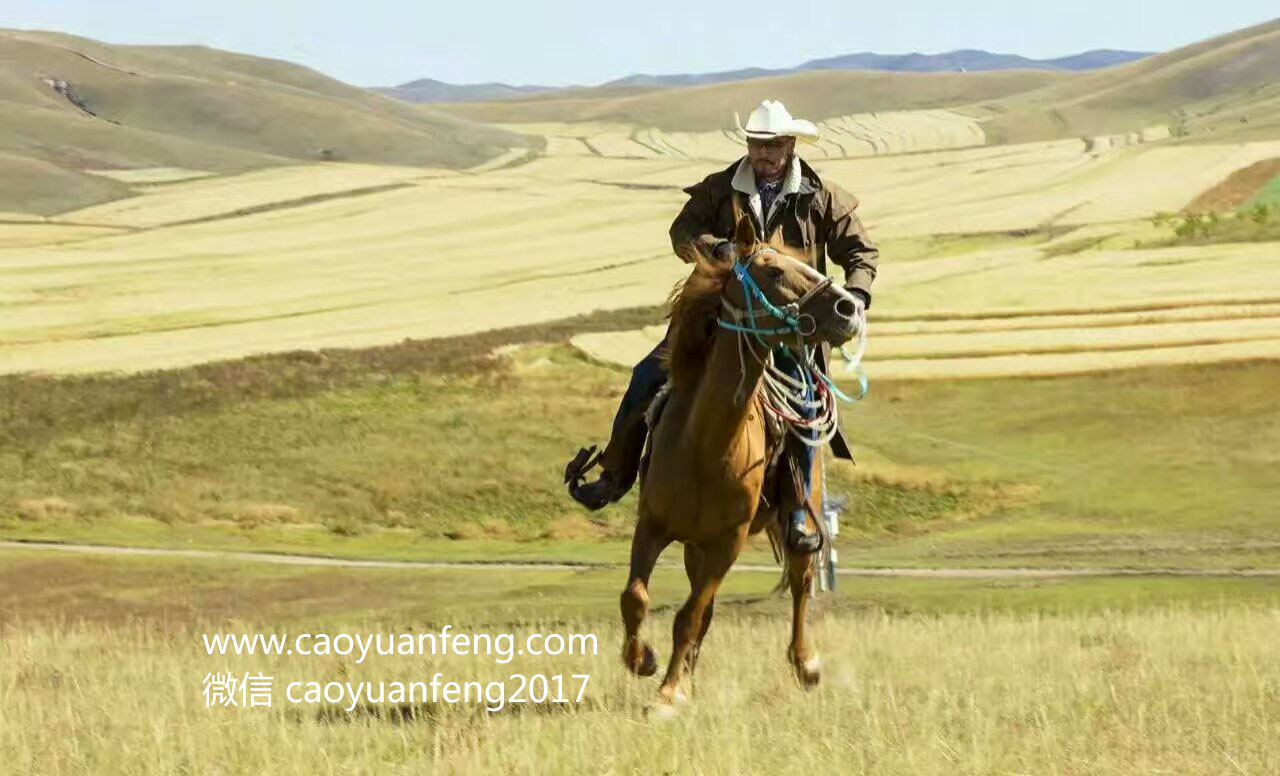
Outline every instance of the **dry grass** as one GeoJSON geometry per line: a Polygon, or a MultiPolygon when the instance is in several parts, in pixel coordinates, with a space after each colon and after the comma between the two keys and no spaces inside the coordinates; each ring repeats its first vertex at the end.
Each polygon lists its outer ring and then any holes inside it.
{"type": "Polygon", "coordinates": [[[214,174],[206,171],[185,169],[174,167],[155,167],[151,168],[86,170],[86,172],[131,184],[165,184],[197,179],[210,176],[214,174]]]}
{"type": "Polygon", "coordinates": [[[1280,21],[1272,20],[1123,65],[1082,74],[1035,91],[1015,95],[994,102],[987,131],[1001,142],[1063,136],[1123,132],[1154,122],[1175,124],[1177,134],[1208,142],[1255,137],[1275,137],[1280,123],[1280,89],[1271,76],[1280,65],[1280,21]]]}
{"type": "MultiPolygon", "coordinates": [[[[1061,616],[945,615],[927,618],[841,613],[815,617],[814,637],[824,656],[825,681],[811,694],[797,688],[784,664],[785,614],[776,606],[763,618],[722,606],[699,665],[692,703],[671,723],[646,719],[656,683],[626,676],[616,661],[617,627],[613,621],[575,618],[472,627],[487,631],[597,633],[598,657],[516,659],[504,666],[482,657],[371,657],[360,665],[341,657],[209,658],[194,631],[137,626],[11,627],[0,647],[0,695],[11,724],[0,727],[0,757],[14,772],[47,774],[195,772],[305,774],[329,771],[356,774],[409,770],[451,773],[803,773],[832,769],[868,774],[1129,773],[1268,774],[1280,769],[1280,740],[1272,734],[1280,716],[1280,665],[1273,659],[1280,618],[1276,609],[1227,608],[1061,616]],[[397,704],[289,704],[283,692],[291,681],[425,681],[440,671],[446,680],[503,681],[512,673],[590,674],[583,703],[512,706],[488,714],[476,704],[417,703],[397,704]],[[260,672],[275,678],[271,708],[206,708],[201,693],[203,676],[212,671],[260,672]]],[[[340,620],[310,631],[370,633],[404,629],[411,623],[391,618],[392,626],[340,620]]],[[[664,652],[670,616],[658,615],[648,625],[664,652]]]]}
{"type": "MultiPolygon", "coordinates": [[[[826,118],[816,122],[821,135],[817,142],[804,147],[805,156],[815,160],[850,158],[982,146],[986,138],[979,123],[970,116],[946,110],[919,110],[915,111],[883,111],[826,118]]],[[[511,131],[547,137],[547,152],[558,155],[643,159],[711,160],[730,161],[742,156],[744,138],[732,128],[697,131],[665,131],[656,127],[594,122],[576,123],[536,123],[502,125],[511,131]]]]}
{"type": "Polygon", "coordinates": [[[197,177],[174,181],[165,186],[144,189],[139,196],[63,214],[59,220],[133,228],[150,228],[186,222],[329,194],[339,194],[418,179],[448,176],[448,171],[406,167],[333,163],[326,165],[302,165],[283,167],[208,180],[197,177]]]}
{"type": "Polygon", "coordinates": [[[734,110],[744,115],[764,98],[782,100],[793,114],[814,120],[869,112],[944,109],[1019,93],[1072,78],[1070,74],[1047,71],[996,71],[965,73],[923,73],[826,70],[676,89],[658,89],[620,96],[605,89],[594,96],[590,89],[571,96],[549,95],[487,103],[453,103],[435,106],[452,114],[486,122],[504,124],[546,122],[613,122],[679,132],[714,131],[731,127],[734,110]]]}
{"type": "Polygon", "coordinates": [[[498,157],[511,148],[528,148],[527,138],[379,96],[290,63],[203,48],[112,45],[58,33],[0,30],[0,99],[6,107],[0,119],[0,208],[48,215],[130,195],[130,185],[155,182],[145,174],[125,173],[116,180],[81,172],[145,168],[189,168],[226,174],[302,162],[339,161],[464,168],[498,157]],[[55,90],[50,82],[63,84],[66,94],[55,90]]]}
{"type": "Polygon", "coordinates": [[[867,358],[874,361],[907,358],[953,358],[957,357],[1020,354],[1027,355],[1164,348],[1280,338],[1280,316],[1187,322],[1183,321],[1124,326],[1065,328],[1035,330],[923,334],[879,335],[867,358]]]}
{"type": "MultiPolygon", "coordinates": [[[[0,327],[0,371],[46,370],[64,372],[165,367],[294,348],[373,346],[409,337],[446,336],[546,320],[602,309],[656,304],[687,269],[671,256],[665,228],[685,197],[679,189],[709,172],[706,162],[550,156],[525,165],[466,175],[358,165],[303,166],[149,187],[145,195],[73,213],[74,223],[107,223],[128,231],[103,237],[63,223],[0,225],[0,242],[80,241],[0,251],[0,271],[8,313],[0,327]]],[[[1148,216],[1151,209],[1175,209],[1219,176],[1277,153],[1270,145],[1124,149],[1094,159],[1073,142],[1012,148],[987,148],[820,163],[821,173],[857,192],[871,233],[887,242],[951,230],[960,235],[994,229],[962,250],[939,246],[935,257],[898,261],[887,251],[877,289],[876,312],[949,311],[969,315],[987,309],[1108,308],[1124,304],[1174,304],[1205,298],[1241,300],[1276,281],[1267,246],[1131,251],[1114,249],[1123,225],[1087,227],[1112,235],[1096,250],[1043,262],[1042,244],[1016,234],[1057,234],[1045,221],[1089,222],[1148,216]]]]}

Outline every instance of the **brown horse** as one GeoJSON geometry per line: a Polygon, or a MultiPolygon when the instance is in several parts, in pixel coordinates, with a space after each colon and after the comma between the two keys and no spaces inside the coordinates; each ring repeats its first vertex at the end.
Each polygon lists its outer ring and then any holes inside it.
{"type": "MultiPolygon", "coordinates": [[[[654,651],[638,634],[649,604],[647,585],[658,556],[673,540],[684,544],[684,565],[692,591],[673,622],[673,650],[659,696],[668,705],[685,699],[681,680],[695,665],[700,646],[710,624],[716,592],[749,536],[777,524],[777,510],[797,503],[769,497],[772,506],[761,504],[768,450],[764,409],[760,399],[763,365],[739,351],[738,333],[717,325],[725,303],[742,310],[747,291],[732,270],[738,257],[767,299],[778,307],[801,301],[806,324],[805,344],[843,344],[858,330],[853,298],[785,248],[759,243],[752,220],[739,217],[733,243],[736,256],[722,262],[701,255],[690,278],[672,293],[667,357],[671,393],[652,436],[648,468],[642,474],[638,518],[631,551],[629,580],[620,600],[626,634],[622,660],[633,673],[648,677],[658,669],[654,651]]],[[[787,551],[785,568],[793,599],[793,619],[789,658],[802,685],[812,688],[819,680],[819,661],[810,651],[803,626],[814,557],[787,551]]],[[[783,323],[772,316],[756,319],[759,328],[777,328],[783,323]]],[[[821,494],[820,470],[815,459],[811,493],[821,494]]],[[[765,336],[765,342],[773,346],[781,335],[765,336]]],[[[820,514],[817,496],[810,515],[820,514]]]]}

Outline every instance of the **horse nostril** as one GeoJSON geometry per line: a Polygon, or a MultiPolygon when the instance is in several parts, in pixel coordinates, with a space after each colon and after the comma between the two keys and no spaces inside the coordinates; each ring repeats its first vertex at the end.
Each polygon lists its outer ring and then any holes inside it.
{"type": "Polygon", "coordinates": [[[835,313],[842,318],[848,320],[854,318],[856,314],[856,306],[852,299],[842,297],[836,300],[834,307],[835,313]]]}

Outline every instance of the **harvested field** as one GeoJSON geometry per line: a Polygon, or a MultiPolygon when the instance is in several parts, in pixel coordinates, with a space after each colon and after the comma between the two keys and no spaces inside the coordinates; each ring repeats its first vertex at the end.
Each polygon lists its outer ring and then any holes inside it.
{"type": "MultiPolygon", "coordinates": [[[[515,156],[492,169],[470,173],[352,164],[298,166],[142,187],[139,195],[41,222],[0,223],[0,272],[7,309],[0,327],[0,371],[82,371],[159,368],[279,350],[366,346],[550,320],[589,311],[659,304],[687,268],[672,257],[665,229],[685,199],[682,189],[720,166],[673,158],[633,159],[554,154],[524,164],[515,156]]],[[[1030,324],[1058,330],[1158,323],[1135,315],[1156,309],[1169,321],[1208,323],[1249,318],[1237,305],[1270,303],[1258,289],[1276,288],[1277,270],[1269,244],[1126,250],[1124,237],[1155,210],[1178,208],[1220,177],[1280,153],[1280,144],[1128,147],[1100,155],[1086,154],[1080,140],[845,160],[814,160],[821,173],[856,193],[873,237],[910,242],[925,253],[897,262],[890,248],[883,259],[874,314],[908,327],[949,316],[977,318],[1068,310],[1074,319],[1030,324]],[[1085,235],[1091,249],[1046,259],[1046,252],[1085,235]],[[1199,308],[1206,302],[1236,307],[1220,316],[1199,308]],[[1195,312],[1166,312],[1194,304],[1195,312]]],[[[985,321],[989,330],[1027,328],[985,321]]],[[[1067,347],[1046,334],[1042,347],[1067,347]]],[[[1149,347],[1129,337],[1114,345],[1149,347]]]]}
{"type": "Polygon", "coordinates": [[[195,180],[142,191],[142,195],[64,214],[60,219],[95,224],[146,228],[210,217],[246,209],[296,201],[328,194],[335,195],[442,173],[416,168],[378,165],[330,164],[282,167],[211,180],[195,180]]]}
{"type": "Polygon", "coordinates": [[[92,174],[111,178],[125,183],[136,184],[165,184],[208,177],[215,174],[207,171],[194,170],[172,167],[156,167],[150,168],[85,170],[92,174]]]}
{"type": "MultiPolygon", "coordinates": [[[[970,116],[946,110],[922,110],[918,111],[894,111],[838,116],[816,122],[821,134],[819,141],[804,148],[805,155],[813,159],[839,159],[982,146],[986,139],[979,123],[970,116]]],[[[536,123],[503,125],[509,131],[546,136],[548,152],[554,155],[587,156],[640,159],[686,159],[732,161],[742,156],[743,138],[730,124],[723,129],[700,131],[665,131],[656,127],[619,124],[571,124],[536,123]]]]}
{"type": "MultiPolygon", "coordinates": [[[[1114,369],[1280,358],[1280,304],[1178,306],[1144,312],[1114,312],[1044,315],[1032,314],[982,318],[957,315],[950,320],[943,314],[917,320],[897,320],[871,326],[872,338],[865,358],[868,374],[879,379],[933,379],[1077,374],[1114,369]]],[[[649,352],[663,336],[664,326],[651,326],[638,331],[585,333],[573,338],[572,344],[592,360],[629,367],[649,352]]]]}
{"type": "Polygon", "coordinates": [[[889,359],[868,363],[867,372],[873,379],[911,380],[916,379],[958,379],[1000,377],[1060,376],[1145,367],[1182,366],[1210,363],[1236,363],[1280,359],[1280,337],[1276,338],[1213,344],[1149,348],[1133,350],[1099,350],[1037,356],[1017,355],[915,359],[889,359]]]}

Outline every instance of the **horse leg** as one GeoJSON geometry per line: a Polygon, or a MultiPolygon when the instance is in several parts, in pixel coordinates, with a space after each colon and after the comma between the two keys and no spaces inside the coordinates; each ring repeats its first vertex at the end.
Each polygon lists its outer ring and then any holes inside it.
{"type": "Polygon", "coordinates": [[[807,605],[810,587],[813,576],[813,561],[816,556],[811,554],[798,554],[788,551],[788,575],[793,602],[792,613],[793,617],[791,639],[788,651],[788,657],[793,666],[797,678],[805,688],[811,688],[817,685],[820,679],[820,662],[817,656],[810,654],[805,625],[807,605]]]}
{"type": "MultiPolygon", "coordinates": [[[[687,654],[686,661],[686,670],[691,676],[695,670],[702,643],[708,630],[713,617],[714,605],[714,597],[707,604],[699,631],[692,647],[687,654]]],[[[684,563],[686,572],[692,590],[695,578],[700,574],[699,566],[702,561],[699,548],[692,544],[685,544],[684,549],[684,563]]]]}
{"type": "Polygon", "coordinates": [[[639,637],[639,630],[648,610],[649,600],[648,590],[649,578],[658,558],[669,542],[655,531],[647,520],[641,519],[637,524],[633,537],[628,583],[620,598],[620,605],[625,631],[622,659],[628,669],[639,676],[651,676],[657,671],[657,658],[651,647],[639,637]]]}
{"type": "MultiPolygon", "coordinates": [[[[791,641],[787,653],[799,682],[807,689],[814,687],[820,682],[820,661],[817,655],[811,655],[806,633],[806,610],[815,569],[817,554],[799,554],[787,549],[787,570],[793,601],[793,615],[791,641]]],[[[821,495],[822,490],[820,461],[815,460],[811,472],[812,485],[809,497],[813,515],[822,515],[821,495]]],[[[814,525],[813,529],[817,532],[818,526],[814,525]]]]}
{"type": "Polygon", "coordinates": [[[669,704],[685,699],[680,687],[689,657],[698,637],[705,632],[706,617],[719,587],[741,550],[746,538],[747,525],[743,525],[741,529],[725,539],[699,548],[699,562],[694,564],[690,595],[676,616],[673,626],[673,652],[660,691],[663,700],[669,704]]]}

